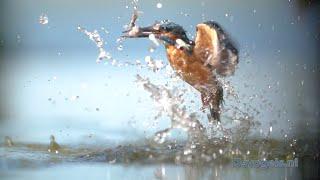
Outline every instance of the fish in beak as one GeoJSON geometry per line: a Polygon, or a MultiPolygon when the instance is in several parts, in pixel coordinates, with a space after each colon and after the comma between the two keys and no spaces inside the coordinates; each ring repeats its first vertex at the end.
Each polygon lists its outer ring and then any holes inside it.
{"type": "Polygon", "coordinates": [[[161,33],[159,29],[159,25],[157,24],[154,25],[145,27],[141,27],[135,26],[128,30],[122,32],[125,33],[121,36],[123,37],[128,38],[142,38],[149,37],[149,35],[154,34],[156,36],[160,35],[161,33]]]}

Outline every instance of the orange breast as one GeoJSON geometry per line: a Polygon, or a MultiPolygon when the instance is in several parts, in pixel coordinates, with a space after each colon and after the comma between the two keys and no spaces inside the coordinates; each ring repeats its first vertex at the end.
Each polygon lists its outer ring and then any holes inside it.
{"type": "Polygon", "coordinates": [[[167,56],[171,66],[182,78],[182,79],[188,83],[193,86],[201,85],[205,85],[209,83],[212,79],[213,78],[213,74],[211,70],[206,66],[205,66],[201,60],[197,59],[193,52],[191,55],[187,53],[183,50],[178,49],[173,46],[167,46],[166,48],[167,52],[167,56]]]}

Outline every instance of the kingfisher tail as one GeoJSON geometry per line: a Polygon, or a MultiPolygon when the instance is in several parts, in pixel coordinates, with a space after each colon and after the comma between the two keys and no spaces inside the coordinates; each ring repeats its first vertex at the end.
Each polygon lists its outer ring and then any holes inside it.
{"type": "Polygon", "coordinates": [[[203,105],[204,106],[209,108],[211,117],[208,118],[211,123],[212,120],[216,120],[220,122],[220,118],[221,108],[223,101],[223,88],[219,85],[217,85],[217,86],[209,91],[208,91],[201,93],[201,97],[203,105]]]}

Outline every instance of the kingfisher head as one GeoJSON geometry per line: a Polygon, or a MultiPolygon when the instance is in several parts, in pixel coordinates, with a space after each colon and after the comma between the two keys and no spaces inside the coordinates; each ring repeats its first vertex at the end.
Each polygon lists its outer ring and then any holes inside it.
{"type": "Polygon", "coordinates": [[[157,22],[150,26],[145,27],[133,28],[132,30],[123,32],[126,33],[123,37],[134,38],[139,38],[148,37],[153,34],[155,38],[162,41],[167,45],[177,45],[177,42],[183,44],[187,45],[191,45],[194,43],[193,42],[189,40],[186,34],[186,31],[179,25],[175,23],[165,20],[166,21],[157,22]]]}

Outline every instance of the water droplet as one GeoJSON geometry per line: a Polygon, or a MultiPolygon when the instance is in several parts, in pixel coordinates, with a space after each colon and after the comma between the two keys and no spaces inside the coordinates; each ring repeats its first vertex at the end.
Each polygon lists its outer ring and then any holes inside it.
{"type": "Polygon", "coordinates": [[[150,53],[153,53],[155,49],[152,47],[150,47],[149,50],[150,53]]]}
{"type": "Polygon", "coordinates": [[[48,23],[48,16],[45,14],[41,14],[43,15],[40,15],[39,19],[39,23],[43,25],[49,24],[48,23]]]}
{"type": "Polygon", "coordinates": [[[155,36],[154,34],[150,34],[149,37],[149,39],[155,44],[153,45],[159,46],[160,45],[159,41],[155,36]]]}
{"type": "Polygon", "coordinates": [[[109,163],[110,164],[114,164],[116,161],[116,157],[114,160],[110,160],[109,163]]]}
{"type": "Polygon", "coordinates": [[[98,48],[99,52],[98,58],[97,58],[96,62],[98,63],[104,59],[109,59],[111,58],[109,53],[105,51],[104,46],[105,43],[103,39],[100,35],[97,30],[95,30],[92,32],[91,32],[80,26],[78,26],[77,29],[81,32],[85,34],[89,39],[95,43],[97,48],[98,48]]]}
{"type": "Polygon", "coordinates": [[[154,172],[154,177],[155,175],[156,179],[166,179],[166,170],[164,166],[162,165],[161,164],[161,168],[157,168],[154,172]]]}
{"type": "Polygon", "coordinates": [[[161,3],[157,3],[156,7],[157,5],[157,8],[162,8],[162,4],[161,3]]]}
{"type": "Polygon", "coordinates": [[[216,153],[213,153],[212,155],[215,160],[216,158],[216,153]]]}
{"type": "Polygon", "coordinates": [[[17,43],[20,43],[21,41],[21,35],[19,34],[16,35],[17,43]]]}
{"type": "Polygon", "coordinates": [[[184,151],[184,155],[187,155],[193,152],[192,151],[191,149],[185,149],[184,151]]]}
{"type": "Polygon", "coordinates": [[[256,14],[257,10],[256,12],[256,9],[253,9],[253,13],[256,14]]]}
{"type": "Polygon", "coordinates": [[[4,141],[5,139],[5,145],[10,147],[14,145],[13,141],[12,141],[11,137],[7,136],[6,135],[4,141]]]}
{"type": "Polygon", "coordinates": [[[70,100],[74,101],[80,98],[79,97],[79,96],[74,95],[70,97],[70,100]]]}
{"type": "Polygon", "coordinates": [[[166,138],[168,134],[165,132],[160,132],[159,134],[158,132],[154,138],[154,141],[160,144],[164,143],[166,138]]]}
{"type": "Polygon", "coordinates": [[[116,48],[120,51],[122,51],[123,50],[123,46],[121,45],[120,45],[116,48]]]}

